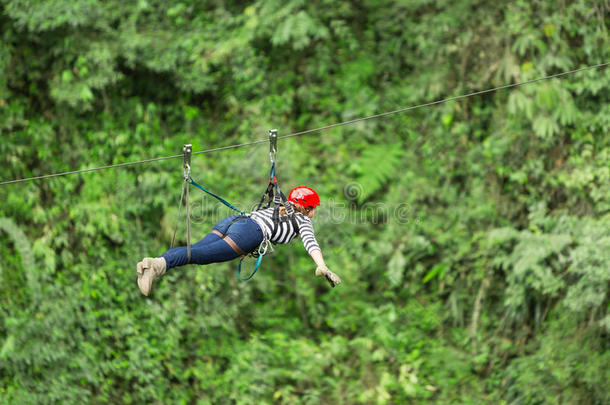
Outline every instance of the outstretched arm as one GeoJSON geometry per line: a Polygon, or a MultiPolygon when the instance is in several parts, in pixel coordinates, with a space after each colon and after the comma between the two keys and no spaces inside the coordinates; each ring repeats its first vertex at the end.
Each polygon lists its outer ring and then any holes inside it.
{"type": "Polygon", "coordinates": [[[310,255],[316,264],[317,266],[315,274],[317,276],[324,276],[329,283],[333,289],[337,285],[341,283],[342,281],[336,274],[329,270],[324,261],[321,250],[317,249],[310,252],[310,255]]]}
{"type": "Polygon", "coordinates": [[[341,283],[341,279],[335,274],[329,270],[325,263],[319,246],[315,238],[313,226],[310,220],[303,217],[303,218],[300,222],[299,234],[306,249],[316,264],[317,266],[315,274],[317,276],[324,276],[332,287],[341,283]]]}
{"type": "Polygon", "coordinates": [[[321,250],[318,249],[311,252],[310,251],[310,255],[318,267],[322,267],[320,266],[326,267],[321,250]]]}

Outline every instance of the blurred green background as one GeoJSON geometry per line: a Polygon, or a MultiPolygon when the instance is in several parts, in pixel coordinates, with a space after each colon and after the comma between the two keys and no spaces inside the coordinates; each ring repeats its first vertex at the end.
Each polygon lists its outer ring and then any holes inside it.
{"type": "MultiPolygon", "coordinates": [[[[159,255],[168,249],[176,219],[183,170],[178,159],[0,187],[0,403],[367,404],[609,404],[610,396],[610,68],[594,70],[280,141],[278,175],[284,190],[301,183],[316,188],[323,202],[313,224],[329,266],[345,283],[334,290],[314,275],[314,265],[299,241],[277,248],[248,283],[235,280],[235,263],[173,269],[155,285],[151,298],[142,297],[136,285],[135,265],[142,257],[159,255]]],[[[610,5],[607,0],[489,2],[480,0],[322,1],[65,0],[2,0],[0,18],[0,180],[5,180],[178,154],[184,143],[193,143],[194,151],[266,138],[268,128],[278,128],[279,135],[610,61],[610,5]]],[[[250,209],[267,186],[268,146],[263,144],[193,157],[193,178],[243,209],[250,209]]],[[[216,221],[232,212],[193,189],[193,239],[201,238],[216,221]]],[[[177,233],[185,244],[184,216],[177,233]]]]}

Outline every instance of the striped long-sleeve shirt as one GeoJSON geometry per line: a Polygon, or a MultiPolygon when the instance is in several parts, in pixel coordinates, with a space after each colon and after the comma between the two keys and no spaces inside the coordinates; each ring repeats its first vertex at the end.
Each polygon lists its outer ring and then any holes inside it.
{"type": "MultiPolygon", "coordinates": [[[[271,242],[285,244],[291,242],[297,234],[291,221],[280,222],[278,228],[273,232],[274,227],[272,217],[274,208],[270,207],[262,210],[254,211],[249,216],[258,223],[267,237],[271,242]]],[[[303,214],[296,212],[295,215],[296,222],[299,228],[298,231],[305,248],[309,254],[316,250],[321,250],[315,238],[313,227],[311,220],[303,214]]]]}

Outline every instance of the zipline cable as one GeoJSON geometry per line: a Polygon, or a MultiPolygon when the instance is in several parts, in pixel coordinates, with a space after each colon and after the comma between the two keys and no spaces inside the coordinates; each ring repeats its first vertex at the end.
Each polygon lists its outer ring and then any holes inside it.
{"type": "MultiPolygon", "coordinates": [[[[458,96],[451,97],[435,101],[407,107],[391,111],[364,117],[354,119],[317,128],[297,132],[282,136],[278,136],[278,139],[284,139],[322,131],[333,128],[352,124],[358,122],[387,116],[421,108],[435,105],[501,90],[520,86],[567,75],[583,71],[604,67],[610,64],[609,62],[599,64],[585,67],[511,84],[501,86],[458,96]]],[[[128,162],[92,168],[82,169],[58,173],[5,181],[0,182],[0,186],[4,185],[69,175],[122,167],[178,158],[182,158],[183,155],[168,156],[128,162]]],[[[260,140],[214,148],[191,153],[193,155],[202,154],[226,150],[268,142],[268,138],[260,140]]]]}
{"type": "Polygon", "coordinates": [[[608,66],[610,62],[600,64],[572,70],[534,79],[512,84],[505,85],[493,88],[458,96],[451,97],[444,99],[413,106],[402,108],[396,110],[350,120],[313,129],[298,132],[283,136],[278,137],[278,139],[288,138],[325,130],[341,126],[347,125],[366,120],[378,118],[421,108],[440,104],[451,101],[462,99],[495,91],[505,89],[516,87],[523,85],[571,74],[583,71],[608,66]]]}

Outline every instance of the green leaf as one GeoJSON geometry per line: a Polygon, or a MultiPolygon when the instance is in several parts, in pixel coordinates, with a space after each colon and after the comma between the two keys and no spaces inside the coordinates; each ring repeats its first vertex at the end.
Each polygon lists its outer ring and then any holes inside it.
{"type": "Polygon", "coordinates": [[[390,281],[390,286],[398,286],[402,282],[404,270],[407,261],[406,259],[400,250],[396,250],[390,259],[388,263],[388,277],[390,281]]]}
{"type": "Polygon", "coordinates": [[[560,130],[558,124],[554,119],[549,116],[545,115],[540,115],[536,117],[533,123],[533,128],[536,135],[540,138],[545,139],[549,139],[560,130]]]}
{"type": "Polygon", "coordinates": [[[357,163],[361,175],[357,178],[361,187],[358,197],[358,202],[361,203],[373,195],[387,182],[398,175],[404,152],[403,148],[401,144],[395,144],[391,145],[372,145],[364,150],[360,159],[357,163]]]}
{"type": "Polygon", "coordinates": [[[445,273],[447,268],[447,264],[439,264],[435,266],[425,275],[425,276],[422,281],[426,283],[433,279],[434,278],[442,279],[445,273]]]}

